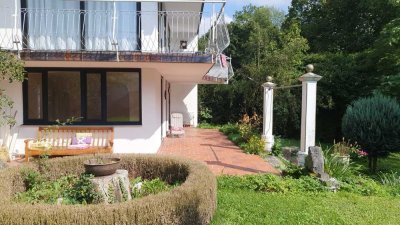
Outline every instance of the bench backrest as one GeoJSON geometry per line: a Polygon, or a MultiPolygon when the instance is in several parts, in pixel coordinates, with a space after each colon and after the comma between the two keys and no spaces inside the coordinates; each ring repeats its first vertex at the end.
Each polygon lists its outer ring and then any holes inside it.
{"type": "Polygon", "coordinates": [[[54,146],[62,147],[66,147],[71,144],[73,137],[76,137],[76,133],[91,133],[92,139],[91,146],[96,147],[104,147],[109,146],[110,141],[113,141],[114,137],[114,131],[113,127],[87,127],[65,126],[60,127],[39,127],[38,135],[38,139],[46,139],[54,146]]]}

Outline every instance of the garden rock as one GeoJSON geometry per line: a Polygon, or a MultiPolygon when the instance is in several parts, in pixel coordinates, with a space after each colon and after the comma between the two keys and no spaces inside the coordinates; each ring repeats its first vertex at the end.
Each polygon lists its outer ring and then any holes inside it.
{"type": "Polygon", "coordinates": [[[127,170],[117,170],[114,174],[107,176],[95,177],[91,179],[92,183],[94,184],[97,191],[101,194],[101,198],[104,202],[109,204],[119,202],[123,202],[132,199],[130,189],[130,183],[127,170]]]}
{"type": "Polygon", "coordinates": [[[320,147],[314,146],[309,148],[309,153],[307,157],[306,156],[306,160],[305,164],[307,169],[312,172],[320,175],[323,174],[324,174],[324,160],[323,153],[320,147]]]}
{"type": "Polygon", "coordinates": [[[282,154],[285,159],[294,164],[299,165],[298,153],[300,150],[299,148],[295,146],[290,146],[292,147],[283,147],[282,150],[282,154]]]}
{"type": "Polygon", "coordinates": [[[267,162],[271,164],[274,168],[281,169],[285,167],[285,165],[278,157],[274,156],[268,156],[266,159],[267,162]]]}

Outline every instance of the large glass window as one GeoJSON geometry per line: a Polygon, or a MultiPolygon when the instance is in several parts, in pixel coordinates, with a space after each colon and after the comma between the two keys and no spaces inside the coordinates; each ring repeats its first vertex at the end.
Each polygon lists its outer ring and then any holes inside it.
{"type": "Polygon", "coordinates": [[[88,71],[84,70],[66,71],[59,70],[49,71],[36,71],[27,72],[27,80],[24,84],[24,124],[50,124],[58,119],[63,121],[72,117],[79,117],[83,118],[76,124],[141,124],[141,86],[140,71],[136,70],[130,71],[88,71]]]}
{"type": "Polygon", "coordinates": [[[28,119],[43,119],[43,106],[42,102],[43,98],[42,74],[40,73],[29,73],[28,76],[29,81],[30,81],[27,87],[28,102],[27,107],[27,113],[28,119]]]}
{"type": "Polygon", "coordinates": [[[74,117],[81,117],[81,94],[80,75],[80,71],[48,71],[48,99],[47,103],[48,107],[48,121],[54,121],[58,119],[63,121],[69,118],[74,117]]]}
{"type": "Polygon", "coordinates": [[[108,72],[107,75],[107,121],[138,121],[140,118],[140,108],[136,105],[134,103],[139,101],[140,96],[139,89],[139,74],[130,72],[108,72]]]}
{"type": "Polygon", "coordinates": [[[86,75],[87,93],[86,91],[87,97],[87,115],[86,113],[87,120],[94,120],[94,121],[103,119],[102,118],[102,106],[101,85],[101,73],[89,73],[86,75]]]}

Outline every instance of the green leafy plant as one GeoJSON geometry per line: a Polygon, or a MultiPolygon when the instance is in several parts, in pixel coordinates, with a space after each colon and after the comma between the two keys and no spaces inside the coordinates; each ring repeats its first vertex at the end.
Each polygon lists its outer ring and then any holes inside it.
{"type": "Polygon", "coordinates": [[[386,157],[389,153],[400,149],[400,107],[396,100],[392,98],[386,97],[380,94],[377,94],[371,97],[359,99],[348,107],[342,121],[342,132],[346,138],[356,141],[368,155],[370,172],[375,172],[376,170],[378,157],[386,157]]]}
{"type": "Polygon", "coordinates": [[[25,202],[35,204],[39,203],[58,204],[90,204],[99,202],[100,195],[96,192],[94,187],[90,180],[94,176],[86,174],[82,174],[79,176],[73,176],[71,175],[63,176],[56,180],[49,180],[37,171],[28,169],[20,171],[21,172],[26,188],[26,192],[17,193],[16,199],[21,202],[25,202]]]}
{"type": "Polygon", "coordinates": [[[384,173],[380,172],[378,175],[379,178],[381,183],[384,185],[391,186],[398,186],[400,189],[400,176],[397,172],[393,171],[392,171],[388,173],[384,173]]]}
{"type": "Polygon", "coordinates": [[[357,171],[361,168],[352,162],[344,160],[338,153],[333,153],[333,148],[329,148],[324,151],[324,168],[325,172],[329,174],[331,176],[340,179],[346,177],[351,176],[357,171]]]}
{"type": "Polygon", "coordinates": [[[150,180],[142,179],[141,177],[137,177],[131,181],[132,197],[136,198],[141,197],[147,196],[152,194],[156,194],[162,192],[167,191],[171,189],[177,185],[170,185],[159,178],[154,179],[150,180]]]}
{"type": "Polygon", "coordinates": [[[324,192],[328,189],[319,181],[315,177],[305,176],[297,179],[292,177],[280,177],[275,175],[267,174],[261,175],[248,175],[239,177],[235,176],[221,176],[218,180],[218,187],[222,189],[229,189],[234,190],[241,189],[257,191],[266,192],[288,193],[289,192],[324,192]]]}
{"type": "Polygon", "coordinates": [[[246,153],[253,154],[257,154],[257,155],[261,154],[265,152],[265,143],[264,141],[260,136],[256,135],[252,135],[249,140],[248,143],[244,144],[244,150],[246,153]]]}
{"type": "Polygon", "coordinates": [[[296,165],[292,163],[288,162],[285,169],[282,170],[282,175],[284,176],[288,176],[294,178],[299,178],[303,176],[305,176],[309,174],[307,170],[303,167],[296,165]]]}
{"type": "Polygon", "coordinates": [[[275,139],[274,145],[272,147],[271,151],[272,155],[277,156],[283,155],[282,154],[282,142],[281,138],[277,137],[275,139]]]}

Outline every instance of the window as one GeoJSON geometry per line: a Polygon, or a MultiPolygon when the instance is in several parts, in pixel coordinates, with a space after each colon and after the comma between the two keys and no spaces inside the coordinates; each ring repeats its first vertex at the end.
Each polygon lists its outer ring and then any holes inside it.
{"type": "Polygon", "coordinates": [[[24,83],[24,124],[49,124],[53,123],[58,119],[63,121],[72,117],[81,117],[82,119],[75,124],[90,124],[94,125],[101,124],[125,124],[140,125],[142,116],[141,109],[141,79],[140,70],[128,70],[124,71],[114,70],[97,71],[83,70],[47,70],[27,69],[27,79],[24,83]]]}

